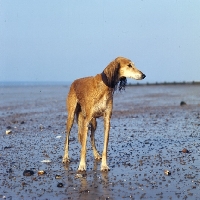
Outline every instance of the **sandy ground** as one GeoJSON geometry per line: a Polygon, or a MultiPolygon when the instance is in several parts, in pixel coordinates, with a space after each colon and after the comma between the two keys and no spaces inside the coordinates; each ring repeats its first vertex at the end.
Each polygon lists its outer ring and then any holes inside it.
{"type": "MultiPolygon", "coordinates": [[[[100,171],[100,162],[94,161],[88,136],[87,167],[87,172],[82,174],[77,172],[80,154],[80,146],[77,140],[77,125],[73,126],[70,138],[70,156],[72,161],[67,167],[62,164],[62,159],[65,136],[65,123],[67,115],[65,108],[65,100],[68,90],[68,86],[48,86],[0,87],[0,184],[0,199],[200,199],[200,86],[189,85],[181,86],[137,86],[127,87],[125,92],[115,94],[113,115],[111,125],[108,158],[110,170],[107,174],[100,171]],[[35,173],[30,176],[24,176],[24,170],[31,170],[35,173]],[[43,170],[47,173],[38,176],[38,170],[43,170]],[[185,101],[188,105],[180,106],[180,101],[185,101]],[[169,170],[171,174],[165,175],[164,170],[169,170]],[[181,152],[185,147],[189,153],[181,152]],[[57,187],[59,183],[63,183],[63,187],[57,187]],[[5,134],[10,129],[11,133],[5,134]]],[[[99,119],[96,134],[97,149],[101,152],[103,147],[103,121],[99,119]]]]}

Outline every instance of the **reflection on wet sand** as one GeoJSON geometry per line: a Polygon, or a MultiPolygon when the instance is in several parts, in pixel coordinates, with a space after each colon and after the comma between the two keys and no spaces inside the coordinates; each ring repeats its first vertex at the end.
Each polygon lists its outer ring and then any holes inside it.
{"type": "Polygon", "coordinates": [[[110,188],[109,175],[108,177],[109,172],[102,172],[98,170],[97,169],[97,168],[100,163],[99,161],[94,160],[93,164],[93,169],[92,171],[82,172],[78,171],[70,170],[70,164],[66,165],[65,166],[67,181],[68,189],[65,190],[67,195],[73,195],[74,198],[74,193],[76,190],[76,197],[83,199],[93,199],[97,198],[97,193],[99,196],[99,198],[105,198],[112,199],[112,189],[110,188]]]}

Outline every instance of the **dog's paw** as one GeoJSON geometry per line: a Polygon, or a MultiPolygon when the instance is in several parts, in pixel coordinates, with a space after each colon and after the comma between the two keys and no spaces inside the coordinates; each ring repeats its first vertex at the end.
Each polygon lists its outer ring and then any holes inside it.
{"type": "Polygon", "coordinates": [[[71,162],[70,161],[70,159],[68,158],[64,158],[63,156],[62,162],[63,164],[71,162]]]}
{"type": "Polygon", "coordinates": [[[94,156],[95,160],[101,160],[102,158],[100,154],[95,154],[94,156]]]}
{"type": "Polygon", "coordinates": [[[86,164],[80,164],[78,170],[79,171],[86,171],[86,164]]]}
{"type": "Polygon", "coordinates": [[[108,172],[106,171],[110,171],[110,168],[106,165],[101,165],[101,171],[108,172]]]}

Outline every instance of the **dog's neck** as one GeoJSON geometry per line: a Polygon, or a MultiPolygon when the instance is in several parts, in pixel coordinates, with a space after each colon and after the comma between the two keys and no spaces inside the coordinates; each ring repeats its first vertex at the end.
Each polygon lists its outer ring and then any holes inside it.
{"type": "Polygon", "coordinates": [[[118,83],[113,82],[109,82],[109,81],[105,73],[104,74],[104,70],[101,74],[102,80],[105,85],[110,88],[114,89],[116,84],[118,83]]]}

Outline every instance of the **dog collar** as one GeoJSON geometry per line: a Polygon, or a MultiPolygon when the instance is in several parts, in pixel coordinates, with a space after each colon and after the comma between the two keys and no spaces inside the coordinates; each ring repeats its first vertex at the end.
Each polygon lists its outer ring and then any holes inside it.
{"type": "Polygon", "coordinates": [[[115,83],[114,85],[111,81],[111,83],[109,82],[107,77],[105,73],[104,74],[104,70],[101,74],[102,80],[105,85],[110,88],[115,88],[115,83]]]}

